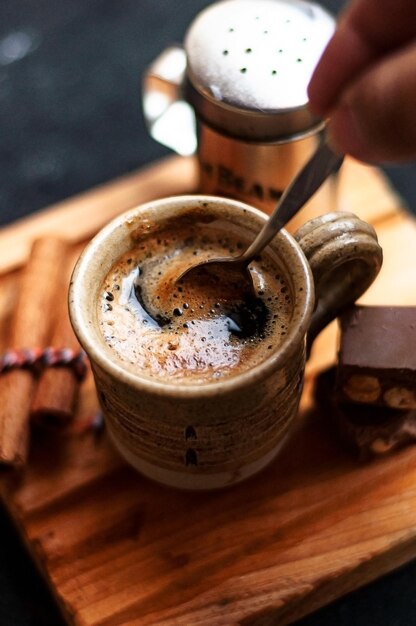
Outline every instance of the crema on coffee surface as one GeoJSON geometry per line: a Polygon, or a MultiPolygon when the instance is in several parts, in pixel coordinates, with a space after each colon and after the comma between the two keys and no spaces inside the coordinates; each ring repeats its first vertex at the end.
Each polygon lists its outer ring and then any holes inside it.
{"type": "Polygon", "coordinates": [[[257,365],[269,356],[284,340],[292,314],[292,296],[277,262],[266,251],[250,265],[256,295],[242,295],[225,281],[214,284],[202,276],[198,281],[177,281],[177,277],[188,267],[206,259],[239,254],[250,244],[246,234],[227,222],[205,216],[202,222],[190,214],[179,220],[167,221],[152,228],[138,229],[132,237],[132,247],[110,270],[103,283],[97,311],[100,329],[105,343],[115,359],[127,369],[140,375],[175,384],[205,384],[234,376],[257,365]],[[152,315],[146,306],[150,293],[152,300],[152,315]]]}

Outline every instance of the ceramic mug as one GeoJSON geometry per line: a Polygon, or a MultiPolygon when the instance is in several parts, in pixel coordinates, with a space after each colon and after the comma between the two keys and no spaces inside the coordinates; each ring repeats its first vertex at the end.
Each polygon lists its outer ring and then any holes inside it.
{"type": "Polygon", "coordinates": [[[108,432],[114,444],[126,461],[146,476],[170,486],[199,490],[223,487],[237,483],[259,471],[272,461],[296,425],[305,368],[307,337],[313,337],[346,306],[354,302],[372,283],[381,266],[382,254],[374,229],[350,213],[337,212],[314,219],[303,226],[294,237],[283,230],[270,242],[271,252],[290,289],[293,304],[287,334],[262,362],[252,368],[225,379],[212,379],[203,384],[182,384],[175,381],[161,381],[127,369],[111,354],[99,328],[97,310],[105,277],[121,256],[133,248],[132,232],[143,223],[153,223],[178,217],[195,209],[195,216],[201,215],[201,207],[206,207],[218,217],[242,226],[255,236],[267,219],[262,212],[238,201],[209,196],[181,196],[152,201],[119,216],[100,231],[83,252],[74,270],[69,293],[69,307],[72,324],[79,341],[89,356],[108,432]]]}

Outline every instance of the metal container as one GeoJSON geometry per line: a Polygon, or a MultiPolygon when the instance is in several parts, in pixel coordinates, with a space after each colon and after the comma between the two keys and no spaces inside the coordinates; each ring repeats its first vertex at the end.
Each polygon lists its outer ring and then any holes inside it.
{"type": "MultiPolygon", "coordinates": [[[[153,63],[144,77],[143,90],[143,110],[150,132],[155,139],[183,155],[198,153],[200,180],[199,190],[204,193],[234,197],[270,212],[284,189],[315,148],[325,122],[312,115],[308,108],[307,85],[319,58],[335,28],[334,18],[317,4],[300,0],[224,0],[211,5],[201,12],[190,25],[184,40],[184,47],[175,46],[167,49],[153,63]]],[[[329,209],[327,200],[321,201],[322,212],[329,209]]]]}

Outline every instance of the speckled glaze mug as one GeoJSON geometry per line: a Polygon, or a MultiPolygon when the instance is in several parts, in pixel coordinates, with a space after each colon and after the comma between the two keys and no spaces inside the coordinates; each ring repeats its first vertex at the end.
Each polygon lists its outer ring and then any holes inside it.
{"type": "Polygon", "coordinates": [[[255,235],[267,218],[260,211],[238,201],[208,196],[182,196],[153,201],[131,210],[112,221],[86,247],[75,268],[69,292],[69,309],[74,330],[90,359],[108,432],[114,444],[126,461],[146,476],[172,487],[201,490],[231,486],[256,473],[272,461],[296,426],[299,402],[302,390],[307,344],[339,311],[356,300],[373,281],[381,266],[382,254],[374,229],[350,213],[331,213],[308,222],[293,237],[283,230],[271,242],[271,252],[290,289],[293,306],[287,334],[258,365],[228,378],[195,385],[156,380],[128,370],[107,350],[97,322],[97,306],[105,276],[123,254],[133,247],[131,231],[145,220],[155,221],[174,218],[194,209],[200,213],[204,205],[220,217],[241,225],[255,235]]]}

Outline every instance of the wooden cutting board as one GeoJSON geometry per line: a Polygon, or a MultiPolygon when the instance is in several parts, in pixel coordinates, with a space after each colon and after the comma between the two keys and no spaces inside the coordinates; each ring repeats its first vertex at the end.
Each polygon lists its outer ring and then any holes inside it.
{"type": "MultiPolygon", "coordinates": [[[[349,456],[331,435],[325,416],[312,400],[315,375],[335,360],[336,330],[334,323],[318,338],[309,363],[301,406],[302,425],[281,455],[265,472],[232,489],[206,494],[184,493],[157,486],[130,469],[111,447],[105,435],[83,427],[97,407],[91,377],[84,383],[77,417],[71,432],[36,435],[32,440],[30,463],[24,472],[2,474],[0,482],[2,498],[29,549],[57,599],[69,624],[88,626],[138,625],[143,626],[234,625],[252,626],[286,624],[416,557],[416,447],[408,447],[393,455],[364,464],[349,456]]],[[[0,328],[4,337],[13,303],[19,266],[25,261],[33,238],[45,232],[65,233],[75,242],[88,238],[114,214],[153,197],[192,191],[196,181],[193,160],[173,158],[59,205],[0,231],[0,328]],[[81,221],[84,226],[75,233],[73,224],[81,221]]],[[[340,208],[349,209],[375,224],[386,259],[380,277],[362,301],[369,303],[416,304],[416,223],[401,211],[401,202],[378,171],[349,161],[342,170],[339,192],[340,208]]]]}

